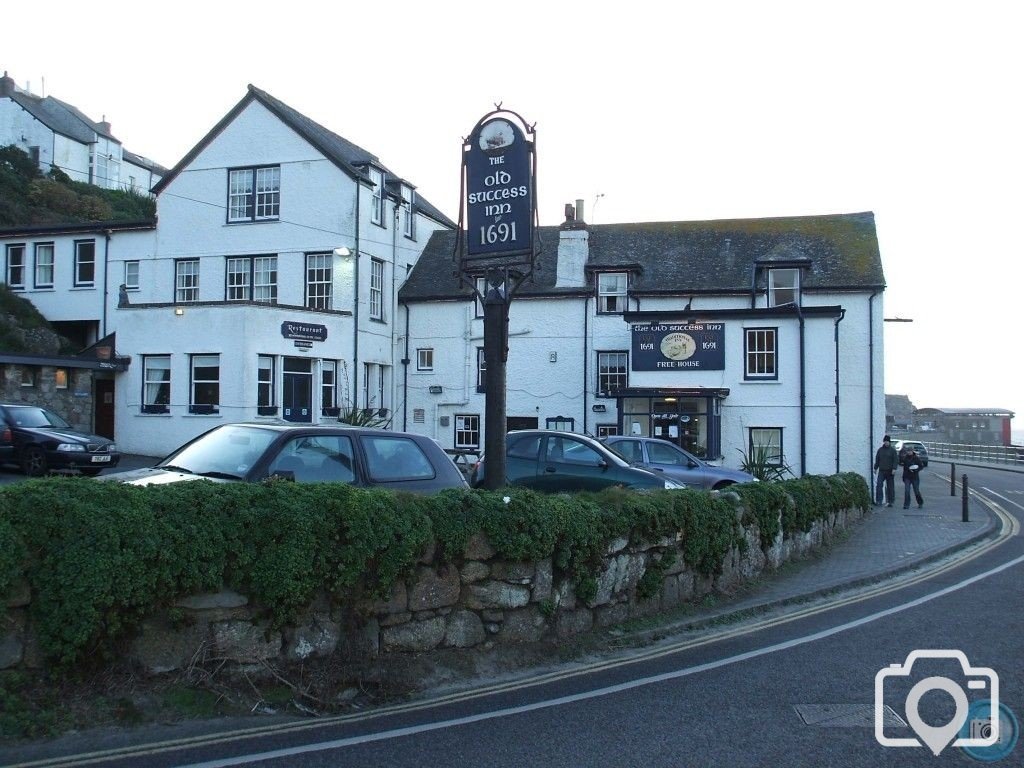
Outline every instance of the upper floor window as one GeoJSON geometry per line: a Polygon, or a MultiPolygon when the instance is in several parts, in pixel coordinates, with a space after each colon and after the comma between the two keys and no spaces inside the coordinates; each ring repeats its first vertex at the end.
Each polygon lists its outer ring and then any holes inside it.
{"type": "Polygon", "coordinates": [[[417,351],[417,371],[433,371],[434,367],[434,352],[433,348],[419,348],[417,351]]]}
{"type": "Polygon", "coordinates": [[[371,264],[370,287],[370,318],[377,320],[384,320],[383,295],[384,273],[384,262],[376,259],[372,259],[371,264]]]}
{"type": "Polygon", "coordinates": [[[245,168],[229,170],[228,185],[228,222],[234,222],[279,219],[280,199],[280,165],[255,168],[245,168]]]}
{"type": "Polygon", "coordinates": [[[25,286],[25,245],[8,245],[6,251],[6,282],[9,287],[13,289],[23,289],[25,286]]]}
{"type": "Polygon", "coordinates": [[[275,303],[277,299],[277,256],[262,256],[260,257],[235,257],[227,259],[226,288],[226,300],[231,301],[249,301],[275,303]]]}
{"type": "Polygon", "coordinates": [[[383,172],[370,166],[368,170],[368,176],[373,184],[371,208],[371,221],[376,224],[386,227],[384,215],[384,176],[383,172]]]}
{"type": "Polygon", "coordinates": [[[314,309],[330,309],[332,300],[332,259],[331,254],[306,254],[306,307],[314,309]]]}
{"type": "Polygon", "coordinates": [[[777,328],[748,328],[744,330],[745,344],[745,364],[744,379],[778,379],[777,350],[777,328]]]}
{"type": "Polygon", "coordinates": [[[75,241],[75,263],[74,286],[93,286],[95,279],[95,240],[75,241]]]}
{"type": "Polygon", "coordinates": [[[794,268],[772,269],[768,270],[769,286],[769,306],[773,307],[798,303],[800,290],[799,270],[794,268]]]}
{"type": "Polygon", "coordinates": [[[482,347],[477,347],[477,379],[476,392],[481,393],[486,392],[486,364],[485,349],[482,347]]]}
{"type": "Polygon", "coordinates": [[[626,387],[628,378],[628,353],[623,351],[617,352],[598,352],[598,394],[609,394],[626,387]]]}
{"type": "Polygon", "coordinates": [[[193,302],[198,300],[199,280],[199,259],[180,259],[175,261],[175,303],[193,302]]]}
{"type": "MultiPolygon", "coordinates": [[[[489,291],[492,290],[492,286],[488,286],[487,277],[476,277],[474,282],[476,291],[474,295],[474,316],[477,318],[483,318],[485,314],[485,310],[480,297],[486,298],[489,291]]],[[[505,287],[503,281],[495,287],[503,296],[505,292],[505,287]]]]}
{"type": "Polygon", "coordinates": [[[52,288],[54,284],[54,243],[40,243],[35,245],[35,261],[34,288],[52,288]]]}
{"type": "Polygon", "coordinates": [[[402,200],[402,210],[403,232],[405,236],[411,239],[415,239],[415,214],[414,210],[415,194],[414,189],[403,184],[401,188],[402,200]]]}
{"type": "Polygon", "coordinates": [[[124,263],[124,274],[123,281],[126,289],[139,289],[139,260],[131,260],[124,263]]]}
{"type": "Polygon", "coordinates": [[[625,311],[627,294],[628,280],[627,273],[623,272],[598,273],[598,313],[621,313],[625,311]]]}

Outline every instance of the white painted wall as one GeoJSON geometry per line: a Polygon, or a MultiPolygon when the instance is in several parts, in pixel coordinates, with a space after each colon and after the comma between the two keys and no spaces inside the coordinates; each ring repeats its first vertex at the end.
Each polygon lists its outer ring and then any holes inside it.
{"type": "MultiPolygon", "coordinates": [[[[14,145],[28,153],[30,147],[35,146],[39,147],[39,167],[44,173],[48,172],[54,159],[54,133],[10,98],[0,98],[0,146],[14,145]]],[[[87,163],[85,169],[86,173],[88,169],[87,163]]]]}

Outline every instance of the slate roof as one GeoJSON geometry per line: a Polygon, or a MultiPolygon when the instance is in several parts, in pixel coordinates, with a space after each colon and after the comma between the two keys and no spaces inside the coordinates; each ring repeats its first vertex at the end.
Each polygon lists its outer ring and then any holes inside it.
{"type": "MultiPolygon", "coordinates": [[[[836,289],[869,290],[885,287],[873,212],[845,214],[751,219],[589,225],[588,288],[556,288],[556,259],[560,228],[549,226],[538,228],[542,249],[534,276],[522,285],[520,296],[591,294],[595,271],[619,268],[632,270],[631,292],[637,295],[724,293],[750,293],[755,263],[804,266],[802,286],[807,290],[836,289]]],[[[471,289],[458,283],[452,258],[457,233],[435,231],[399,295],[403,302],[468,297],[471,289]]],[[[764,288],[764,270],[760,271],[758,286],[764,288]]]]}
{"type": "Polygon", "coordinates": [[[124,160],[138,166],[146,168],[159,175],[168,174],[168,169],[149,159],[131,152],[122,148],[122,155],[124,160]]]}
{"type": "MultiPolygon", "coordinates": [[[[383,165],[377,156],[335,133],[262,90],[250,84],[246,95],[207,135],[168,172],[154,188],[154,193],[158,193],[165,187],[222,131],[253,101],[258,101],[350,177],[367,184],[371,184],[366,168],[371,163],[385,173],[385,186],[395,182],[402,182],[411,187],[415,186],[406,181],[383,165]]],[[[429,201],[417,194],[415,203],[417,210],[446,226],[455,228],[455,224],[429,201]]]]}
{"type": "Polygon", "coordinates": [[[80,114],[67,109],[67,105],[51,97],[44,98],[21,92],[10,93],[10,98],[51,130],[81,143],[90,144],[96,142],[95,129],[81,119],[80,114]]]}

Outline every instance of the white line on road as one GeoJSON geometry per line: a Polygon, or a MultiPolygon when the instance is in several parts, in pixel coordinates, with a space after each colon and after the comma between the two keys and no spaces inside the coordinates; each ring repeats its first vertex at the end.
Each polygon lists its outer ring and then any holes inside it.
{"type": "Polygon", "coordinates": [[[985,487],[982,489],[987,493],[997,497],[1019,508],[1019,509],[1024,510],[1024,506],[989,488],[985,487]]]}
{"type": "Polygon", "coordinates": [[[572,695],[447,720],[282,749],[193,764],[185,768],[223,768],[388,740],[490,720],[512,716],[615,694],[716,669],[820,640],[919,606],[962,589],[1024,562],[1023,555],[997,567],[906,603],[815,633],[711,662],[572,695]]]}

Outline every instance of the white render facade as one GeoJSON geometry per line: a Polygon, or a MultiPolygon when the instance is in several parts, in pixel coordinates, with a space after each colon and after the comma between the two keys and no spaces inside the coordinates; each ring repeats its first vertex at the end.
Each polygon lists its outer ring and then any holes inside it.
{"type": "MultiPolygon", "coordinates": [[[[510,303],[507,378],[508,429],[546,427],[593,434],[632,434],[663,437],[714,463],[737,468],[757,445],[767,445],[794,474],[856,471],[870,478],[873,450],[884,429],[882,280],[871,214],[753,221],[774,240],[742,238],[751,222],[669,223],[683,229],[666,235],[655,225],[604,225],[590,229],[601,251],[591,251],[585,227],[542,228],[545,251],[553,256],[510,303]],[[638,364],[633,335],[651,333],[655,341],[671,329],[685,329],[700,340],[698,330],[725,348],[720,363],[705,369],[654,368],[638,364]],[[787,232],[812,231],[817,219],[826,234],[838,226],[868,237],[867,260],[855,277],[833,263],[844,257],[839,247],[806,244],[806,253],[787,241],[787,232]],[[674,287],[668,278],[652,283],[653,262],[693,248],[694,260],[681,268],[681,283],[674,287]],[[777,294],[796,303],[777,301],[768,281],[774,270],[797,276],[796,294],[777,294]],[[700,274],[702,268],[713,274],[718,256],[733,262],[729,272],[745,276],[745,288],[700,274]],[[715,251],[725,241],[726,254],[696,252],[698,241],[715,251]],[[706,223],[719,242],[707,246],[706,223]],[[766,336],[771,338],[768,352],[757,348],[766,336]],[[829,265],[815,267],[815,252],[829,265]],[[605,278],[620,274],[622,283],[605,278]]],[[[407,401],[400,426],[432,436],[448,449],[481,450],[484,443],[486,372],[478,373],[478,356],[483,345],[483,312],[467,290],[434,278],[439,258],[451,253],[450,237],[437,236],[401,294],[410,319],[407,401]]],[[[846,258],[864,258],[860,245],[846,258]]]]}

